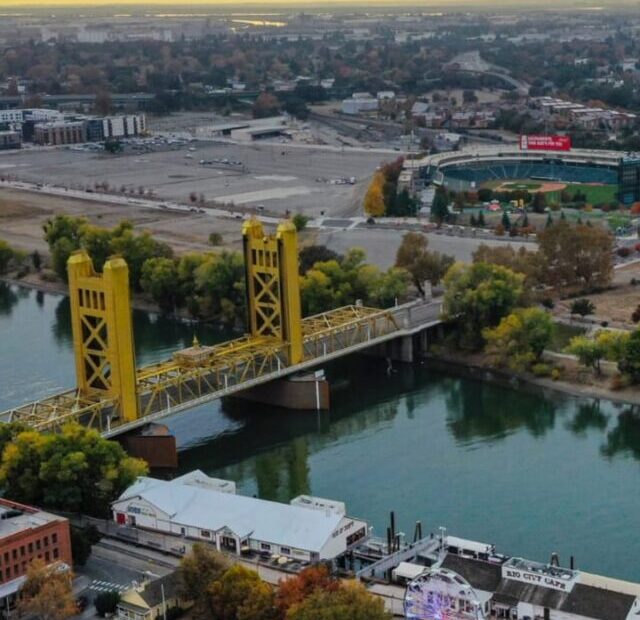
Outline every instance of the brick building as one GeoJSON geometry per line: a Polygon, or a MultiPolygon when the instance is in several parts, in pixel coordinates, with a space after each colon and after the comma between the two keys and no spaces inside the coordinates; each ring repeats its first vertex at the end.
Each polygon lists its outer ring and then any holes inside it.
{"type": "Polygon", "coordinates": [[[58,145],[82,143],[87,141],[86,129],[86,125],[84,121],[60,121],[56,122],[39,123],[34,126],[34,143],[42,145],[58,145]]]}
{"type": "Polygon", "coordinates": [[[65,518],[45,512],[39,509],[0,498],[0,612],[10,606],[16,593],[22,585],[29,564],[33,559],[38,558],[49,564],[60,562],[71,566],[72,560],[69,522],[65,518]]]}

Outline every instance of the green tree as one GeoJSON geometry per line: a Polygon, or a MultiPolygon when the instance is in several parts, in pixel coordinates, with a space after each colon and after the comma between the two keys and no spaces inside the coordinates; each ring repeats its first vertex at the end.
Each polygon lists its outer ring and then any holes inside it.
{"type": "Polygon", "coordinates": [[[51,249],[51,257],[53,270],[64,282],[68,281],[67,264],[69,258],[74,251],[78,249],[69,238],[61,238],[55,242],[51,249]]]}
{"type": "Polygon", "coordinates": [[[100,541],[101,535],[95,526],[81,527],[77,527],[72,525],[70,529],[71,547],[74,566],[84,566],[91,554],[93,545],[100,541]]]}
{"type": "Polygon", "coordinates": [[[31,255],[32,264],[36,272],[38,272],[41,270],[42,262],[42,258],[40,254],[36,249],[31,255]]]}
{"type": "Polygon", "coordinates": [[[317,590],[300,603],[290,608],[286,615],[286,620],[391,620],[392,614],[386,611],[382,599],[371,594],[360,584],[355,582],[348,582],[341,586],[337,591],[317,590]]]}
{"type": "Polygon", "coordinates": [[[175,260],[163,257],[147,259],[143,265],[140,283],[142,290],[151,296],[161,309],[165,311],[173,311],[182,304],[183,299],[181,295],[181,291],[180,286],[177,286],[178,280],[178,270],[175,260]]]}
{"type": "Polygon", "coordinates": [[[87,224],[81,228],[80,246],[85,249],[91,258],[94,268],[97,272],[102,272],[104,264],[108,258],[112,255],[112,235],[110,230],[87,224]]]}
{"type": "Polygon", "coordinates": [[[293,216],[292,220],[295,227],[298,232],[299,232],[305,229],[309,220],[309,218],[303,214],[298,213],[293,216]]]}
{"type": "Polygon", "coordinates": [[[8,497],[20,502],[73,512],[87,512],[95,516],[109,515],[110,503],[139,476],[148,472],[145,461],[127,456],[119,443],[102,438],[99,433],[76,424],[68,424],[59,434],[44,434],[30,430],[18,434],[13,441],[5,446],[0,463],[0,483],[8,497]]]}
{"type": "Polygon", "coordinates": [[[14,250],[10,247],[8,243],[0,239],[0,274],[5,273],[9,266],[15,255],[14,250]]]}
{"type": "Polygon", "coordinates": [[[606,349],[602,342],[596,339],[583,336],[577,336],[572,338],[565,350],[568,353],[577,357],[580,363],[589,368],[592,368],[599,376],[601,373],[601,367],[600,362],[605,357],[606,349]]]}
{"type": "Polygon", "coordinates": [[[621,372],[630,378],[633,383],[640,383],[640,330],[636,330],[629,335],[624,344],[618,363],[618,367],[621,372]]]}
{"type": "Polygon", "coordinates": [[[233,252],[224,251],[219,254],[208,254],[203,262],[195,271],[195,281],[198,292],[201,311],[206,315],[219,317],[228,322],[244,318],[245,291],[244,278],[244,265],[242,257],[238,254],[233,252]]]}
{"type": "Polygon", "coordinates": [[[539,360],[544,350],[552,339],[555,326],[550,315],[544,311],[537,308],[520,308],[503,318],[495,328],[485,328],[482,333],[486,343],[485,350],[498,366],[508,366],[515,371],[523,371],[539,360]]]}
{"type": "Polygon", "coordinates": [[[482,211],[480,211],[478,216],[477,223],[478,227],[480,227],[482,228],[486,226],[485,218],[484,216],[484,212],[482,211]]]}
{"type": "Polygon", "coordinates": [[[507,231],[511,229],[511,224],[509,216],[506,210],[504,210],[502,214],[501,225],[502,223],[503,228],[507,231]]]}
{"type": "Polygon", "coordinates": [[[241,565],[235,565],[224,572],[222,576],[207,587],[209,616],[221,620],[277,620],[279,614],[275,602],[274,592],[268,584],[262,581],[256,572],[241,565]]]}
{"type": "Polygon", "coordinates": [[[445,294],[443,302],[443,316],[457,325],[457,337],[459,345],[476,350],[482,346],[482,329],[486,327],[494,327],[522,301],[524,276],[502,266],[480,262],[469,265],[457,263],[451,267],[444,278],[445,294]]]}
{"type": "Polygon", "coordinates": [[[535,213],[544,213],[546,206],[546,195],[542,192],[536,192],[533,197],[532,204],[532,208],[535,213]]]}
{"type": "Polygon", "coordinates": [[[454,262],[453,257],[434,252],[428,251],[428,239],[424,234],[409,232],[404,235],[396,254],[395,266],[406,270],[410,275],[414,285],[423,297],[425,293],[424,288],[425,281],[429,281],[433,286],[437,285],[454,262]]]}
{"type": "Polygon", "coordinates": [[[43,227],[46,242],[51,249],[58,240],[63,239],[69,240],[75,249],[79,248],[82,232],[87,222],[86,218],[63,215],[58,215],[51,219],[47,220],[43,227]]]}
{"type": "Polygon", "coordinates": [[[128,264],[131,285],[136,290],[141,290],[140,280],[144,263],[150,258],[172,258],[173,252],[169,245],[155,240],[147,230],[136,236],[130,222],[125,221],[119,224],[112,232],[112,246],[113,252],[123,257],[128,264]]]}
{"type": "Polygon", "coordinates": [[[582,317],[593,314],[595,311],[595,306],[592,301],[586,298],[581,298],[573,301],[570,306],[570,312],[572,315],[576,314],[582,316],[582,317]]]}
{"type": "Polygon", "coordinates": [[[436,190],[431,208],[430,215],[431,220],[439,224],[449,219],[449,211],[448,207],[449,201],[449,197],[446,188],[443,186],[439,186],[436,190]]]}
{"type": "Polygon", "coordinates": [[[94,599],[94,603],[98,617],[104,617],[108,614],[114,614],[121,599],[119,591],[114,590],[100,592],[94,599]]]}

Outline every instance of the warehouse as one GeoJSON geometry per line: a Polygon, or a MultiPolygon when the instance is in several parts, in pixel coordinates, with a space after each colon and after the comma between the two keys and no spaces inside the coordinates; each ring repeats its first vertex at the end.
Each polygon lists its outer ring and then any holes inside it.
{"type": "Polygon", "coordinates": [[[113,518],[118,524],[212,543],[218,549],[237,554],[250,552],[279,555],[307,562],[335,559],[368,535],[368,529],[366,521],[347,517],[344,503],[307,496],[299,496],[287,504],[238,495],[233,482],[211,478],[197,470],[171,481],[141,477],[112,504],[113,518]]]}

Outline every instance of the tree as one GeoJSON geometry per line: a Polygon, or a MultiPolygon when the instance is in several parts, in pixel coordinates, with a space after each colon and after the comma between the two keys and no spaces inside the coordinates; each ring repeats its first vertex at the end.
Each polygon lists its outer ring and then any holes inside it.
{"type": "Polygon", "coordinates": [[[67,265],[68,260],[71,255],[77,248],[73,245],[72,241],[67,238],[61,238],[54,243],[51,249],[52,266],[55,272],[62,280],[66,282],[68,281],[67,265]]]}
{"type": "Polygon", "coordinates": [[[195,271],[195,280],[199,296],[201,310],[206,314],[217,316],[228,322],[233,322],[237,319],[244,318],[245,296],[244,280],[245,276],[243,259],[238,253],[223,251],[219,254],[208,254],[203,262],[195,271]]]}
{"type": "Polygon", "coordinates": [[[323,245],[310,245],[302,248],[299,252],[299,270],[301,275],[303,275],[318,262],[324,262],[332,260],[341,261],[343,257],[337,253],[323,245]]]}
{"type": "Polygon", "coordinates": [[[81,527],[71,526],[70,531],[71,544],[73,561],[75,566],[84,566],[90,555],[92,550],[92,546],[98,542],[101,537],[99,532],[95,526],[81,527]]]}
{"type": "Polygon", "coordinates": [[[149,294],[163,311],[174,311],[183,301],[180,288],[176,284],[178,281],[178,274],[176,262],[173,259],[160,257],[147,259],[143,265],[140,283],[142,290],[149,294]]]}
{"type": "Polygon", "coordinates": [[[481,332],[484,327],[494,327],[520,303],[523,295],[524,276],[504,267],[481,262],[468,265],[457,263],[450,268],[444,278],[445,294],[443,302],[443,314],[445,318],[454,322],[457,326],[457,337],[460,345],[472,349],[479,349],[483,343],[481,332]]]}
{"type": "Polygon", "coordinates": [[[576,314],[582,316],[582,317],[593,314],[595,311],[595,306],[592,301],[586,298],[580,298],[582,299],[577,299],[572,302],[570,308],[570,312],[572,315],[576,314]]]}
{"type": "Polygon", "coordinates": [[[38,273],[41,269],[42,263],[42,258],[40,254],[36,249],[31,255],[31,259],[33,267],[38,273]]]}
{"type": "Polygon", "coordinates": [[[306,568],[296,575],[280,582],[276,597],[276,603],[283,615],[292,607],[301,603],[309,596],[317,591],[334,592],[340,588],[340,581],[332,576],[326,565],[321,564],[306,568]]]}
{"type": "Polygon", "coordinates": [[[434,252],[428,251],[428,240],[426,236],[416,232],[408,232],[403,236],[401,244],[397,250],[395,267],[406,269],[411,276],[414,285],[422,296],[424,296],[424,282],[429,281],[433,286],[437,285],[454,262],[453,257],[434,252]]]}
{"type": "Polygon", "coordinates": [[[194,618],[208,618],[208,600],[207,589],[213,582],[217,581],[228,568],[229,564],[225,557],[219,552],[208,547],[202,543],[195,543],[190,553],[181,560],[179,571],[180,588],[183,598],[194,602],[194,618]]]}
{"type": "Polygon", "coordinates": [[[11,443],[4,447],[0,464],[0,483],[7,496],[19,502],[72,512],[84,512],[101,517],[109,514],[111,502],[133,483],[137,477],[148,472],[145,461],[128,456],[118,442],[105,439],[95,430],[88,429],[74,423],[66,425],[60,433],[50,434],[27,430],[16,435],[11,443]]]}
{"type": "Polygon", "coordinates": [[[610,284],[613,270],[612,246],[613,240],[610,234],[601,227],[592,227],[581,225],[572,226],[567,221],[560,221],[541,232],[538,236],[539,251],[543,262],[545,283],[557,289],[581,290],[590,291],[606,287],[610,284]]]}
{"type": "Polygon", "coordinates": [[[391,620],[392,614],[386,611],[382,599],[371,594],[360,584],[354,581],[345,583],[336,591],[317,590],[298,604],[289,609],[286,616],[286,620],[391,620]]]}
{"type": "Polygon", "coordinates": [[[589,368],[593,369],[597,375],[601,375],[601,368],[600,363],[606,352],[605,348],[599,340],[583,336],[577,336],[572,338],[565,350],[568,353],[577,357],[580,363],[589,368]]]}
{"type": "Polygon", "coordinates": [[[94,110],[96,114],[103,116],[108,116],[112,111],[112,100],[110,94],[104,90],[100,90],[96,95],[94,102],[94,110]]]}
{"type": "Polygon", "coordinates": [[[509,231],[511,228],[511,224],[509,216],[506,210],[504,210],[502,214],[502,216],[501,223],[504,229],[504,230],[509,231]]]}
{"type": "Polygon", "coordinates": [[[618,363],[618,367],[620,372],[628,376],[634,384],[640,382],[640,330],[634,330],[628,337],[624,343],[618,363]]]}
{"type": "Polygon", "coordinates": [[[298,213],[293,216],[292,221],[297,231],[299,232],[305,229],[309,220],[309,218],[303,214],[298,213]]]}
{"type": "Polygon", "coordinates": [[[112,254],[112,235],[110,230],[96,226],[84,224],[80,232],[80,246],[85,249],[91,258],[94,268],[97,272],[102,272],[105,262],[112,254]]]}
{"type": "Polygon", "coordinates": [[[441,223],[449,218],[449,207],[448,209],[449,199],[446,188],[443,186],[438,186],[436,190],[430,212],[431,221],[435,221],[439,226],[441,223]]]}
{"type": "Polygon", "coordinates": [[[532,204],[532,208],[534,212],[539,214],[544,213],[546,206],[546,195],[542,192],[536,192],[533,197],[532,204]]]}
{"type": "Polygon", "coordinates": [[[266,92],[262,92],[258,96],[253,106],[252,111],[254,118],[263,118],[278,115],[280,108],[280,103],[274,94],[266,92]]]}
{"type": "Polygon", "coordinates": [[[477,223],[478,227],[485,227],[486,225],[485,221],[484,212],[482,211],[480,211],[478,216],[477,223]]]}
{"type": "Polygon", "coordinates": [[[503,244],[492,246],[482,243],[472,254],[473,263],[482,262],[504,266],[516,272],[524,274],[528,284],[533,285],[539,284],[540,280],[542,267],[539,252],[531,251],[522,246],[516,251],[512,245],[503,244]]]}
{"type": "Polygon", "coordinates": [[[109,591],[101,592],[94,598],[94,603],[98,616],[104,617],[108,614],[113,614],[116,610],[121,598],[119,592],[115,590],[111,590],[109,591]]]}
{"type": "Polygon", "coordinates": [[[209,234],[209,244],[213,246],[217,246],[221,244],[223,239],[221,234],[217,232],[213,232],[209,234]]]}
{"type": "Polygon", "coordinates": [[[207,589],[209,615],[217,620],[277,620],[279,614],[275,604],[275,597],[271,586],[261,580],[256,572],[241,565],[234,565],[223,573],[219,579],[211,583],[207,589]]]}
{"type": "Polygon", "coordinates": [[[48,566],[40,559],[33,559],[27,570],[25,583],[22,587],[18,604],[19,613],[23,615],[34,616],[41,620],[64,620],[75,615],[78,611],[72,591],[72,582],[73,576],[70,571],[65,571],[55,566],[48,566]]]}
{"type": "Polygon", "coordinates": [[[5,273],[14,257],[15,253],[8,243],[0,239],[0,274],[5,273]]]}
{"type": "Polygon", "coordinates": [[[384,180],[383,175],[378,171],[374,176],[366,192],[364,200],[364,209],[367,214],[373,217],[382,217],[385,213],[385,208],[383,192],[383,186],[384,180]]]}
{"type": "Polygon", "coordinates": [[[551,340],[555,326],[550,315],[541,309],[535,308],[520,308],[502,319],[496,328],[487,328],[483,330],[483,336],[486,342],[485,350],[497,365],[502,366],[506,365],[519,372],[526,369],[539,360],[544,350],[551,340]]]}

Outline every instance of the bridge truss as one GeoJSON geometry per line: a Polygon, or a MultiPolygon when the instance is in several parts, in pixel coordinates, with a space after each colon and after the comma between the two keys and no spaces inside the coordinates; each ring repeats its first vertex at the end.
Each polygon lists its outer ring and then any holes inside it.
{"type": "Polygon", "coordinates": [[[35,429],[55,431],[72,420],[93,428],[108,436],[113,436],[186,409],[314,366],[328,360],[389,339],[400,329],[392,312],[359,306],[348,306],[306,318],[301,321],[303,357],[298,363],[288,364],[288,343],[272,336],[248,336],[213,346],[205,346],[195,342],[192,347],[177,352],[168,360],[137,369],[136,376],[138,418],[129,421],[122,413],[119,399],[102,395],[84,396],[79,388],[61,393],[13,409],[0,416],[3,421],[21,422],[35,429]]]}

